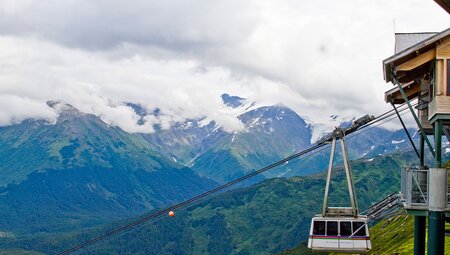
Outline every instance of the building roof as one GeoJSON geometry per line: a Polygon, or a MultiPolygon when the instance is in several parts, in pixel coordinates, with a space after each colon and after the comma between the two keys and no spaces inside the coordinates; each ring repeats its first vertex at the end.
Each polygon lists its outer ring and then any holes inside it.
{"type": "Polygon", "coordinates": [[[436,4],[437,3],[445,10],[449,13],[450,13],[450,0],[435,0],[436,4]]]}
{"type": "Polygon", "coordinates": [[[396,54],[420,42],[431,37],[432,36],[438,34],[435,32],[427,32],[423,33],[396,33],[395,36],[395,54],[396,54]]]}
{"type": "Polygon", "coordinates": [[[447,29],[439,33],[437,33],[425,39],[414,44],[409,47],[398,52],[392,56],[388,58],[383,61],[383,69],[385,81],[388,82],[392,81],[391,73],[390,71],[391,65],[400,63],[405,62],[417,56],[418,53],[422,53],[427,51],[435,47],[436,42],[450,35],[450,28],[447,29]]]}

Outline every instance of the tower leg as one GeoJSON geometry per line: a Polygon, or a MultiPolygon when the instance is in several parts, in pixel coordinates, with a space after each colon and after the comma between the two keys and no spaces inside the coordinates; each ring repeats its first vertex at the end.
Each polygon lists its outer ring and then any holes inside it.
{"type": "Polygon", "coordinates": [[[425,246],[426,226],[426,217],[424,216],[415,216],[414,225],[414,254],[417,255],[424,255],[425,253],[425,246]]]}
{"type": "Polygon", "coordinates": [[[429,211],[428,220],[429,224],[428,225],[428,233],[429,237],[428,240],[428,255],[444,255],[445,237],[445,212],[435,211],[429,211]]]}
{"type": "MultiPolygon", "coordinates": [[[[414,223],[414,254],[417,255],[425,255],[426,245],[426,216],[415,216],[414,223]]],[[[420,140],[419,150],[420,160],[420,168],[424,168],[425,162],[424,164],[425,159],[424,154],[425,146],[425,142],[423,137],[421,135],[420,140]]]]}
{"type": "Polygon", "coordinates": [[[429,201],[428,224],[428,255],[443,255],[445,248],[445,209],[447,202],[447,173],[446,169],[441,168],[441,157],[442,135],[442,124],[440,120],[438,120],[434,123],[435,153],[435,168],[429,169],[429,201]]]}

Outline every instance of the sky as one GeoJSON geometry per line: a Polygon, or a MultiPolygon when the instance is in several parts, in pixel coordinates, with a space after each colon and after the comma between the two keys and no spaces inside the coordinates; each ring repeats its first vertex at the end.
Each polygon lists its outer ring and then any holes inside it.
{"type": "Polygon", "coordinates": [[[389,109],[384,100],[384,92],[392,86],[383,81],[382,60],[394,54],[394,32],[441,32],[449,26],[450,16],[432,0],[379,0],[375,1],[345,0],[340,1],[272,0],[170,0],[162,1],[140,0],[1,0],[0,5],[0,126],[16,124],[28,118],[55,120],[59,111],[46,105],[47,100],[60,100],[70,104],[83,112],[97,115],[109,124],[118,126],[129,132],[153,132],[153,123],[168,129],[174,122],[195,118],[214,120],[227,131],[241,130],[242,125],[237,118],[237,113],[224,106],[219,95],[226,93],[243,97],[260,105],[282,104],[293,109],[309,122],[319,124],[327,121],[331,115],[339,115],[345,118],[367,114],[377,115],[389,109]],[[138,125],[139,118],[126,102],[140,104],[150,112],[157,107],[163,113],[157,117],[148,114],[143,125],[138,125]]]}

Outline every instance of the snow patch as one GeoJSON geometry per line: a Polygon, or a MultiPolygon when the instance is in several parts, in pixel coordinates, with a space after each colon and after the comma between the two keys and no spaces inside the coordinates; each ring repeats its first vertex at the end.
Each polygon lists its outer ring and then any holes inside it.
{"type": "Polygon", "coordinates": [[[338,126],[343,123],[353,119],[355,117],[353,116],[349,116],[331,115],[333,116],[328,116],[327,118],[320,120],[316,122],[313,122],[306,117],[302,117],[308,125],[309,124],[312,128],[312,132],[311,143],[314,143],[326,134],[331,132],[338,126]]]}
{"type": "Polygon", "coordinates": [[[290,168],[288,169],[284,172],[279,174],[277,177],[279,178],[284,176],[288,173],[292,171],[290,168]]]}
{"type": "Polygon", "coordinates": [[[252,127],[254,125],[260,124],[259,123],[259,119],[261,118],[258,117],[256,118],[248,125],[252,127]]]}
{"type": "Polygon", "coordinates": [[[397,144],[402,143],[406,140],[404,139],[403,139],[399,141],[394,140],[393,139],[391,143],[393,144],[397,144]]]}

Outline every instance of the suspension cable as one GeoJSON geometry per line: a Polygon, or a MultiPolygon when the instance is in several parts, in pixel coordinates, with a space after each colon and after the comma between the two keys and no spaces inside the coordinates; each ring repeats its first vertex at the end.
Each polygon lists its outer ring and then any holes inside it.
{"type": "MultiPolygon", "coordinates": [[[[93,244],[118,234],[132,229],[150,220],[166,214],[171,211],[185,207],[193,203],[210,195],[223,190],[231,186],[255,176],[286,163],[294,159],[301,157],[328,144],[326,143],[317,143],[302,151],[257,170],[205,192],[184,201],[145,216],[123,226],[114,229],[108,232],[58,253],[56,255],[64,255],[72,253],[93,244]]],[[[395,114],[392,109],[378,116],[371,121],[365,124],[350,133],[366,128],[395,114]]],[[[400,113],[406,109],[399,109],[400,113]]],[[[356,135],[364,132],[358,132],[356,135]]]]}

